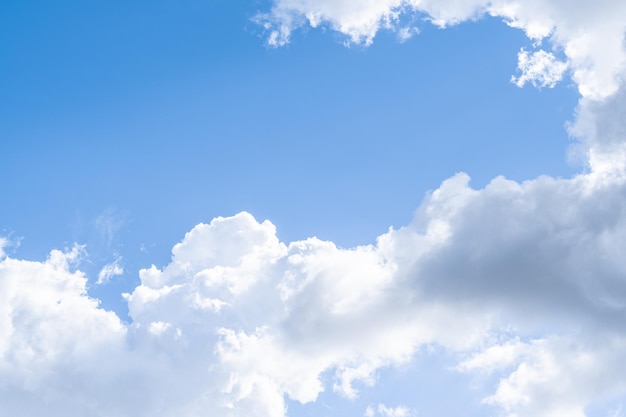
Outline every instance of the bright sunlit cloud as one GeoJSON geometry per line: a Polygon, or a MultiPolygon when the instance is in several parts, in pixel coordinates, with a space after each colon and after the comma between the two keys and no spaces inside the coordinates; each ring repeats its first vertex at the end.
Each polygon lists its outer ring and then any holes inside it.
{"type": "MultiPolygon", "coordinates": [[[[536,48],[518,52],[518,74],[511,79],[518,86],[553,87],[560,82],[574,82],[581,96],[574,119],[568,128],[585,163],[583,170],[569,178],[537,177],[518,182],[498,176],[483,187],[471,187],[468,174],[456,172],[425,196],[410,223],[377,236],[375,243],[347,248],[317,237],[285,242],[278,237],[276,225],[244,211],[195,225],[173,246],[168,264],[139,269],[138,282],[121,295],[128,308],[128,319],[103,308],[91,294],[80,261],[87,256],[82,245],[52,250],[45,261],[23,260],[5,252],[10,240],[0,237],[0,412],[12,416],[293,416],[287,400],[314,405],[325,392],[346,401],[357,401],[365,388],[377,388],[381,370],[409,365],[422,350],[436,345],[456,358],[455,373],[496,377],[487,394],[475,400],[483,404],[485,416],[496,413],[510,417],[584,417],[591,406],[610,404],[604,415],[622,415],[613,402],[626,398],[626,263],[623,252],[626,245],[626,110],[625,67],[626,3],[614,1],[576,3],[555,0],[518,2],[385,0],[379,1],[276,0],[253,20],[264,28],[268,45],[279,47],[291,42],[295,32],[307,26],[340,32],[350,44],[371,45],[381,29],[395,32],[400,41],[419,41],[419,28],[413,22],[447,27],[488,15],[502,19],[514,30],[522,29],[536,48]]],[[[373,400],[359,412],[366,417],[411,417],[422,414],[412,407],[373,400]]],[[[128,273],[125,256],[118,255],[98,272],[96,285],[113,284],[113,278],[128,273]]],[[[95,222],[108,247],[123,224],[112,212],[104,212],[95,222]]]]}

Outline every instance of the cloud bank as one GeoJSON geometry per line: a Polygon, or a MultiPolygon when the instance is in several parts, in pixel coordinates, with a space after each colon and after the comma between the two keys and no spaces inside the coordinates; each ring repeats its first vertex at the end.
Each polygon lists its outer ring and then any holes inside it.
{"type": "MultiPolygon", "coordinates": [[[[0,240],[0,414],[18,416],[287,416],[286,397],[307,404],[328,389],[345,398],[357,397],[359,384],[376,384],[376,370],[409,362],[422,346],[436,345],[459,355],[458,372],[497,374],[500,379],[484,402],[511,417],[584,416],[587,407],[626,395],[626,262],[622,253],[626,243],[626,119],[626,93],[623,87],[626,7],[622,2],[523,2],[338,1],[278,0],[269,13],[259,17],[269,31],[269,42],[276,45],[287,43],[292,32],[302,25],[327,26],[345,34],[350,42],[370,43],[381,28],[409,34],[405,16],[415,13],[442,27],[488,15],[502,17],[510,26],[522,29],[533,41],[547,43],[553,51],[520,52],[520,75],[515,82],[551,86],[567,73],[578,86],[582,97],[571,133],[578,138],[587,163],[584,172],[569,179],[542,177],[519,183],[498,176],[482,189],[471,188],[467,174],[456,174],[427,196],[409,225],[381,234],[375,244],[346,249],[316,238],[287,243],[278,240],[274,225],[244,212],[195,226],[173,249],[169,265],[140,270],[140,284],[125,296],[131,321],[126,323],[88,296],[86,276],[75,268],[83,250],[78,246],[62,251],[54,250],[44,263],[15,259],[3,252],[7,240],[0,240]]],[[[410,409],[379,405],[363,410],[366,415],[410,415],[410,409]]]]}
{"type": "Polygon", "coordinates": [[[412,225],[380,235],[375,245],[344,249],[316,238],[284,244],[278,240],[271,222],[257,222],[248,212],[198,225],[173,249],[172,261],[163,270],[153,267],[140,271],[141,284],[126,296],[132,323],[125,324],[86,295],[86,277],[70,268],[80,249],[53,253],[43,263],[4,258],[0,264],[2,382],[0,409],[9,415],[121,415],[153,415],[282,416],[286,414],[285,396],[304,403],[314,401],[325,388],[349,399],[359,395],[355,383],[375,384],[376,369],[408,362],[421,346],[436,344],[466,357],[459,365],[459,372],[501,372],[504,376],[487,402],[518,416],[584,415],[585,406],[609,396],[626,393],[626,334],[623,323],[626,294],[626,266],[621,251],[626,243],[625,183],[590,173],[567,179],[540,178],[520,184],[498,177],[480,191],[469,188],[467,175],[459,174],[447,180],[425,200],[412,225]],[[332,386],[325,386],[321,374],[332,373],[332,386]]]}

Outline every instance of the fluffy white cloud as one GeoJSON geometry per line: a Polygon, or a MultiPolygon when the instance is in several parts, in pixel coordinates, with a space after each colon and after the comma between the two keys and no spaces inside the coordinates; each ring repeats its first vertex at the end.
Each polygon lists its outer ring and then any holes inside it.
{"type": "MultiPolygon", "coordinates": [[[[569,63],[573,78],[583,96],[596,99],[607,97],[617,91],[626,60],[623,44],[626,26],[626,4],[620,0],[584,1],[544,0],[497,0],[493,1],[479,0],[382,0],[378,1],[362,0],[275,0],[269,13],[258,15],[257,19],[268,31],[268,43],[277,47],[288,42],[293,31],[304,25],[315,27],[322,25],[327,26],[346,35],[349,42],[370,44],[379,30],[384,29],[396,31],[400,36],[407,31],[406,18],[415,15],[443,27],[488,15],[500,17],[510,26],[524,30],[528,37],[537,43],[545,39],[556,49],[562,51],[569,63]]],[[[534,58],[542,58],[542,54],[534,58]]],[[[525,68],[521,61],[520,67],[525,68]]]]}
{"type": "Polygon", "coordinates": [[[518,55],[518,68],[522,74],[518,77],[512,77],[512,81],[519,87],[523,87],[528,82],[532,83],[535,87],[554,87],[562,78],[568,64],[557,60],[553,54],[542,50],[530,53],[523,48],[518,55]]]}
{"type": "MultiPolygon", "coordinates": [[[[320,376],[331,374],[334,391],[349,398],[359,395],[354,383],[374,384],[378,368],[409,362],[421,345],[438,344],[450,350],[473,354],[459,365],[459,370],[500,372],[504,377],[486,402],[503,408],[512,416],[584,415],[584,407],[603,396],[626,394],[626,375],[615,363],[624,363],[623,313],[626,296],[626,265],[620,250],[626,243],[626,213],[622,209],[626,187],[620,176],[607,179],[593,172],[568,179],[540,178],[522,183],[497,178],[480,191],[469,187],[467,175],[459,174],[446,181],[426,199],[412,224],[379,236],[376,245],[344,249],[314,238],[285,245],[277,239],[274,226],[267,221],[260,223],[246,213],[198,225],[173,249],[172,262],[163,269],[152,267],[140,272],[141,284],[127,297],[132,324],[123,325],[113,313],[103,311],[85,293],[85,278],[70,267],[81,251],[77,248],[65,253],[54,251],[45,263],[29,262],[5,258],[2,262],[2,384],[0,410],[17,416],[32,414],[47,407],[61,415],[74,406],[84,415],[200,415],[206,411],[216,416],[285,416],[285,396],[304,403],[314,401],[326,387],[320,376]],[[492,341],[502,329],[513,329],[518,338],[504,343],[492,341]],[[16,403],[30,397],[50,399],[33,403],[26,413],[16,403]],[[562,335],[523,342],[521,338],[546,332],[562,335]]],[[[403,409],[377,408],[372,413],[396,415],[403,409]]]]}
{"type": "Polygon", "coordinates": [[[70,415],[75,412],[84,415],[97,415],[90,400],[91,393],[105,380],[100,378],[119,366],[115,356],[124,342],[127,332],[116,315],[99,309],[97,301],[86,296],[86,279],[81,272],[71,270],[71,266],[81,254],[81,247],[75,247],[66,252],[52,251],[45,263],[18,260],[7,257],[0,261],[0,407],[2,415],[39,415],[43,413],[53,416],[70,415]]]}
{"type": "MultiPolygon", "coordinates": [[[[498,176],[483,189],[471,189],[467,174],[453,175],[423,201],[411,225],[379,235],[376,244],[346,249],[315,238],[289,243],[279,242],[274,225],[245,213],[195,226],[173,249],[171,262],[163,268],[152,267],[140,271],[140,285],[126,295],[131,323],[123,323],[114,313],[105,311],[86,293],[86,277],[74,268],[82,248],[52,252],[45,262],[22,261],[5,255],[6,240],[0,240],[0,414],[16,416],[261,416],[280,417],[286,414],[285,396],[306,404],[328,388],[349,399],[359,395],[358,384],[375,384],[377,369],[409,362],[421,346],[435,344],[460,355],[459,372],[489,372],[502,377],[485,401],[513,417],[584,416],[586,406],[626,394],[625,358],[626,264],[622,250],[626,245],[626,92],[621,86],[625,56],[623,46],[626,4],[612,1],[567,3],[562,1],[348,1],[278,0],[269,14],[260,17],[270,32],[270,43],[283,44],[296,27],[327,25],[346,34],[351,42],[370,43],[379,29],[397,30],[401,38],[413,31],[402,19],[408,13],[420,13],[441,27],[488,14],[500,16],[538,42],[543,39],[562,52],[583,97],[570,133],[579,138],[588,170],[567,180],[543,177],[519,183],[498,176]]],[[[521,53],[519,83],[554,84],[566,68],[548,52],[521,53]]],[[[380,405],[366,409],[366,415],[403,416],[410,410],[380,405]]],[[[102,271],[102,282],[116,265],[102,271]]]]}
{"type": "Polygon", "coordinates": [[[626,339],[623,335],[599,336],[594,334],[588,339],[554,336],[525,343],[518,340],[501,345],[493,346],[462,363],[461,368],[466,371],[472,369],[493,370],[493,366],[502,366],[511,368],[509,375],[499,382],[495,393],[484,400],[486,403],[499,405],[506,410],[508,416],[516,416],[521,408],[523,414],[543,417],[564,416],[585,416],[585,408],[590,404],[607,400],[623,394],[626,389],[626,378],[623,377],[626,360],[624,353],[626,339]]]}

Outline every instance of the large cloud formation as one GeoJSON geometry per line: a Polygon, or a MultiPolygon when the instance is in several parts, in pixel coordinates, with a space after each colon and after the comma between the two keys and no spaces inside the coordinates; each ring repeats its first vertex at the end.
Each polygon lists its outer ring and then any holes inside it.
{"type": "MultiPolygon", "coordinates": [[[[324,389],[352,399],[359,395],[356,383],[374,384],[378,368],[407,363],[422,346],[434,344],[459,355],[458,371],[501,375],[491,394],[483,400],[511,417],[584,417],[586,407],[626,395],[626,221],[626,90],[623,86],[625,51],[626,4],[622,2],[500,1],[361,1],[277,0],[270,12],[258,18],[267,25],[271,44],[286,43],[292,31],[303,24],[326,25],[347,35],[350,42],[371,42],[380,28],[407,34],[407,14],[418,13],[441,27],[488,14],[501,17],[536,41],[544,40],[554,51],[521,52],[518,84],[551,85],[567,72],[580,88],[581,100],[572,130],[588,163],[584,172],[569,179],[542,177],[520,183],[497,177],[481,190],[470,188],[467,174],[455,174],[425,199],[411,224],[379,236],[375,244],[346,249],[315,238],[289,243],[279,242],[274,225],[245,213],[195,226],[173,249],[171,262],[164,268],[153,267],[140,271],[141,284],[126,296],[131,323],[123,323],[114,313],[105,311],[86,292],[86,277],[73,266],[81,256],[81,247],[52,252],[45,263],[12,259],[2,249],[8,242],[0,239],[0,414],[16,416],[286,416],[286,397],[305,403],[315,400],[324,389]],[[322,376],[331,375],[330,385],[322,376]]],[[[363,410],[368,415],[408,415],[407,409],[380,407],[363,410]]]]}

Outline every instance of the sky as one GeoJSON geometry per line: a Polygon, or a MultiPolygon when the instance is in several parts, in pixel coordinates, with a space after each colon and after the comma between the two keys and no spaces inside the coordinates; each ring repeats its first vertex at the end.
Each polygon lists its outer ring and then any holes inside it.
{"type": "Polygon", "coordinates": [[[622,254],[626,237],[626,5],[619,1],[457,0],[147,0],[101,2],[6,0],[0,4],[0,140],[0,415],[94,416],[440,417],[454,415],[481,417],[621,417],[626,396],[626,264],[622,254]]]}

